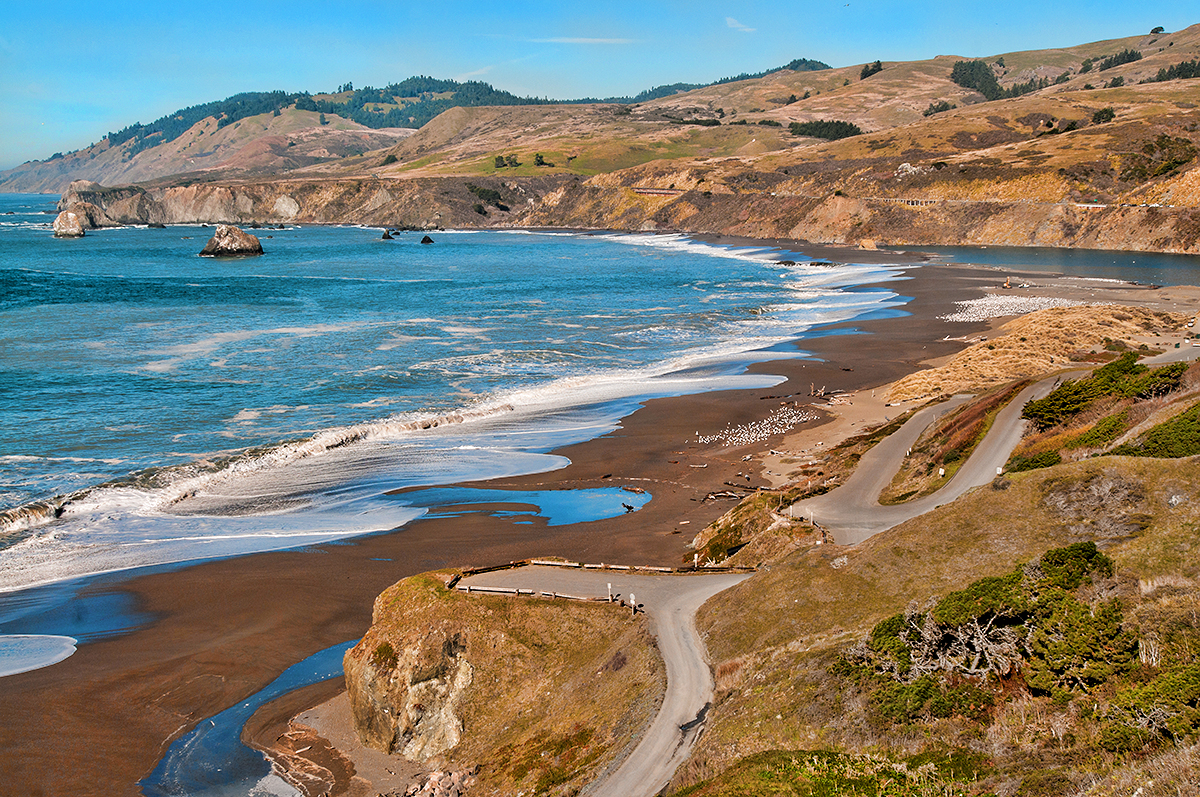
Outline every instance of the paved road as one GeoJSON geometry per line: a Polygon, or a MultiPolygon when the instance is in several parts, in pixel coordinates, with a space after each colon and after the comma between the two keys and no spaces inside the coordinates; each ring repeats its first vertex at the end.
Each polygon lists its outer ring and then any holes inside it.
{"type": "Polygon", "coordinates": [[[947,412],[968,400],[970,396],[956,396],[950,400],[918,412],[896,432],[872,448],[860,461],[855,471],[843,485],[823,495],[796,503],[789,514],[808,519],[815,518],[818,524],[830,530],[838,544],[855,544],[958,498],[969,490],[992,481],[998,467],[1003,467],[1023,434],[1025,422],[1019,417],[1027,401],[1046,396],[1060,381],[1079,376],[1086,372],[1073,373],[1047,378],[1025,389],[998,414],[990,430],[967,461],[943,488],[924,498],[892,506],[879,505],[877,498],[890,482],[899,468],[907,452],[925,428],[947,412]]]}
{"type": "Polygon", "coordinates": [[[706,650],[694,624],[696,610],[709,598],[750,576],[746,574],[664,575],[660,576],[533,566],[472,576],[461,581],[460,586],[514,587],[583,596],[607,596],[609,587],[627,601],[631,593],[647,614],[666,667],[667,686],[662,707],[639,744],[620,766],[584,790],[588,797],[653,797],[667,785],[678,766],[686,760],[693,744],[700,733],[713,695],[714,684],[706,650]]]}

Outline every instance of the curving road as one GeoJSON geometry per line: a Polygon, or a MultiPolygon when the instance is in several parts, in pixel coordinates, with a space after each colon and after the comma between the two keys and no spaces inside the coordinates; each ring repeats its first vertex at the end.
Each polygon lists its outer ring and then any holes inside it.
{"type": "Polygon", "coordinates": [[[825,494],[793,504],[791,515],[815,520],[820,526],[830,529],[839,544],[855,544],[958,498],[971,489],[992,482],[998,469],[1003,467],[1022,436],[1025,423],[1020,417],[1026,402],[1045,396],[1060,382],[1087,372],[1073,372],[1044,379],[1025,389],[996,416],[991,428],[967,461],[947,484],[929,496],[900,504],[885,506],[878,503],[878,496],[894,477],[909,449],[927,427],[947,412],[969,400],[972,396],[956,396],[950,400],[918,412],[897,431],[879,443],[863,456],[854,472],[843,485],[825,494]]]}
{"type": "Polygon", "coordinates": [[[632,593],[649,618],[666,668],[667,688],[660,711],[632,753],[612,771],[584,790],[589,797],[653,797],[667,785],[679,765],[685,761],[702,729],[713,694],[714,684],[705,646],[699,636],[694,623],[696,610],[710,597],[748,578],[749,574],[646,575],[615,572],[532,566],[471,576],[459,582],[459,586],[532,589],[584,597],[604,597],[611,592],[627,600],[632,593]]]}

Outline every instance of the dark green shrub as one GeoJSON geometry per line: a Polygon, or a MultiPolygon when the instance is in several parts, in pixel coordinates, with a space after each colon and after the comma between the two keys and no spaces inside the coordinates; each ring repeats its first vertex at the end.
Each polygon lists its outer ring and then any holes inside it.
{"type": "Polygon", "coordinates": [[[836,140],[862,134],[862,130],[855,124],[843,121],[833,120],[819,120],[806,122],[794,122],[789,125],[789,130],[793,135],[802,136],[810,136],[830,140],[836,140]]]}
{"type": "Polygon", "coordinates": [[[1085,577],[1094,572],[1106,577],[1111,577],[1114,572],[1114,566],[1111,560],[1097,549],[1095,543],[1089,541],[1047,551],[1039,562],[1044,578],[1041,586],[1056,587],[1065,590],[1076,590],[1083,582],[1085,577]]]}
{"type": "Polygon", "coordinates": [[[467,190],[485,202],[495,205],[501,202],[501,196],[500,192],[496,190],[467,183],[466,186],[467,190]]]}
{"type": "Polygon", "coordinates": [[[1150,429],[1139,443],[1125,444],[1114,448],[1110,453],[1114,455],[1122,455],[1167,458],[1178,458],[1200,454],[1200,402],[1171,419],[1150,429]]]}
{"type": "Polygon", "coordinates": [[[1046,451],[1028,457],[1020,456],[1013,456],[1004,468],[1010,472],[1019,472],[1055,466],[1062,462],[1061,455],[1056,451],[1046,451]]]}
{"type": "Polygon", "coordinates": [[[1093,124],[1102,124],[1112,121],[1115,117],[1115,112],[1113,108],[1109,107],[1105,107],[1094,112],[1092,119],[1093,124]]]}
{"type": "Polygon", "coordinates": [[[1122,628],[1122,611],[1118,601],[1103,602],[1093,609],[1062,589],[1052,587],[1038,595],[1032,620],[1032,629],[1027,639],[1028,667],[1026,682],[1034,692],[1053,695],[1079,691],[1087,691],[1114,676],[1131,671],[1136,663],[1137,637],[1122,628]]]}
{"type": "Polygon", "coordinates": [[[1086,448],[1103,446],[1117,438],[1125,430],[1127,423],[1127,412],[1122,412],[1102,419],[1090,429],[1069,441],[1065,448],[1086,448]]]}
{"type": "Polygon", "coordinates": [[[956,105],[946,100],[939,100],[941,101],[931,102],[929,106],[923,111],[923,115],[927,117],[956,108],[956,105]]]}
{"type": "Polygon", "coordinates": [[[868,647],[874,652],[885,655],[895,661],[901,674],[906,674],[911,668],[911,651],[904,637],[907,627],[904,614],[897,614],[880,622],[872,629],[868,642],[868,647]]]}
{"type": "Polygon", "coordinates": [[[1122,723],[1109,723],[1104,725],[1101,731],[1099,742],[1103,749],[1116,753],[1127,753],[1140,751],[1157,741],[1158,737],[1153,733],[1144,729],[1130,726],[1122,723]]]}
{"type": "Polygon", "coordinates": [[[1013,617],[1027,611],[1028,605],[1022,586],[1022,577],[1019,570],[1005,576],[980,579],[962,590],[948,594],[938,602],[932,612],[934,619],[942,625],[959,626],[988,614],[1013,617]]]}
{"type": "Polygon", "coordinates": [[[1105,749],[1124,748],[1113,751],[1137,750],[1156,735],[1178,743],[1190,741],[1200,735],[1200,665],[1190,664],[1162,674],[1145,684],[1122,690],[1113,701],[1108,717],[1110,723],[1105,729],[1111,737],[1105,749]]]}

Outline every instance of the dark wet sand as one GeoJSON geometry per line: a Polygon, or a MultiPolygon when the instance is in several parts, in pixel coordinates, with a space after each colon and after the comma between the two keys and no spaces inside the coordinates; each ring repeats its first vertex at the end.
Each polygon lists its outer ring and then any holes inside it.
{"type": "MultiPolygon", "coordinates": [[[[527,518],[467,516],[418,521],[398,531],[308,549],[268,553],[204,563],[171,572],[134,576],[113,588],[133,593],[139,608],[159,618],[126,636],[82,646],[76,655],[53,667],[0,679],[0,780],[6,793],[26,795],[138,795],[137,782],[152,770],[170,742],[202,720],[259,690],[290,665],[326,647],[361,635],[367,628],[375,595],[402,577],[439,567],[493,564],[533,556],[559,555],[583,561],[673,565],[688,559],[684,543],[733,504],[702,499],[754,464],[741,461],[744,454],[766,452],[773,440],[725,451],[695,443],[695,436],[768,417],[787,393],[803,401],[811,382],[833,389],[854,390],[885,384],[917,368],[921,361],[955,352],[964,344],[940,339],[982,330],[985,324],[946,324],[935,317],[952,310],[954,301],[977,297],[1003,279],[994,271],[960,266],[928,266],[910,272],[914,279],[885,286],[915,299],[904,308],[909,316],[835,325],[872,332],[868,335],[819,337],[801,345],[824,361],[782,360],[755,365],[751,371],[785,375],[790,381],[770,389],[720,392],[650,401],[608,436],[560,450],[572,463],[560,471],[494,481],[489,487],[636,485],[652,492],[653,500],[636,513],[575,526],[516,525],[527,518]]],[[[340,679],[305,690],[304,701],[313,706],[340,690],[340,679]]]]}

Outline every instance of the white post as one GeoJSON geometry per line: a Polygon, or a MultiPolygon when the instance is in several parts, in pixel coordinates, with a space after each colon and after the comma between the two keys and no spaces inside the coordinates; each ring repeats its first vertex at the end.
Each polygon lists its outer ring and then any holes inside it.
{"type": "Polygon", "coordinates": [[[997,467],[996,470],[996,475],[1001,477],[1002,473],[1002,467],[997,467]]]}
{"type": "Polygon", "coordinates": [[[607,583],[608,597],[608,602],[612,602],[613,598],[612,593],[612,587],[611,582],[607,583]]]}
{"type": "Polygon", "coordinates": [[[631,616],[636,615],[637,607],[636,597],[632,593],[630,594],[631,608],[631,616]]]}
{"type": "Polygon", "coordinates": [[[694,553],[693,564],[693,569],[697,569],[698,567],[698,559],[699,555],[698,553],[694,553]]]}

